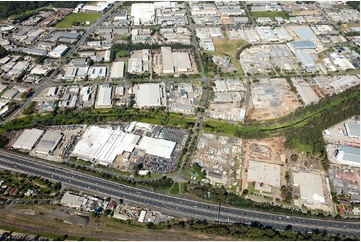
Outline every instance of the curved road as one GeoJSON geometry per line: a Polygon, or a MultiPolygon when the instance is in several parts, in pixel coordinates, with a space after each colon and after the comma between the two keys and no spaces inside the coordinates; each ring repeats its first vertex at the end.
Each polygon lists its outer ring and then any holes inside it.
{"type": "Polygon", "coordinates": [[[329,233],[334,234],[340,233],[349,236],[359,237],[360,223],[356,221],[352,222],[316,219],[303,217],[280,215],[264,212],[254,211],[223,206],[219,209],[218,205],[186,199],[158,193],[124,185],[86,174],[29,157],[12,153],[5,151],[0,151],[0,167],[7,169],[43,177],[55,181],[59,181],[66,187],[73,188],[103,196],[109,196],[115,198],[123,199],[127,202],[141,206],[155,209],[171,215],[189,218],[202,219],[210,221],[237,222],[249,223],[254,222],[258,222],[266,226],[271,226],[276,229],[283,230],[291,224],[293,231],[310,232],[314,229],[325,230],[329,233]]]}

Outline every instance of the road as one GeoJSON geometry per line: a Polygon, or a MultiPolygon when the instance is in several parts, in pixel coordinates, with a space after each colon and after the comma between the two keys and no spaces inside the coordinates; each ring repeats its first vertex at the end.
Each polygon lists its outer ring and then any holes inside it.
{"type": "Polygon", "coordinates": [[[12,120],[26,108],[35,97],[42,93],[45,88],[53,84],[53,80],[55,79],[57,74],[61,71],[68,58],[78,51],[79,47],[83,45],[87,38],[105,19],[118,7],[119,3],[120,2],[117,2],[103,15],[90,27],[86,29],[86,31],[82,36],[78,42],[62,57],[62,59],[58,65],[57,65],[52,74],[39,85],[32,96],[25,100],[25,102],[14,112],[10,115],[3,121],[0,124],[4,124],[12,120]]]}
{"type": "Polygon", "coordinates": [[[235,222],[241,222],[245,223],[258,222],[266,226],[270,226],[281,231],[291,224],[293,231],[310,232],[314,229],[325,230],[331,234],[335,234],[339,233],[348,236],[359,236],[360,224],[358,221],[352,222],[317,219],[282,215],[278,215],[266,212],[260,212],[223,206],[219,209],[218,205],[181,198],[150,191],[123,185],[110,181],[73,170],[69,168],[60,167],[47,162],[24,156],[1,150],[0,153],[0,167],[7,169],[24,173],[43,177],[52,181],[61,182],[63,186],[102,196],[109,196],[118,199],[123,199],[129,203],[153,209],[175,216],[212,221],[235,222]]]}

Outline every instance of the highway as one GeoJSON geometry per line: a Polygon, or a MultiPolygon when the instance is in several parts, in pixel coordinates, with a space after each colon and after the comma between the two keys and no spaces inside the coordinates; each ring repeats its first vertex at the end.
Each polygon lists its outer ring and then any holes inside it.
{"type": "Polygon", "coordinates": [[[266,226],[270,226],[276,229],[283,230],[291,224],[293,231],[310,232],[314,229],[325,230],[329,233],[334,234],[340,233],[349,236],[359,236],[360,223],[355,221],[351,222],[332,220],[325,220],[268,213],[228,207],[222,205],[218,214],[218,205],[181,198],[128,186],[123,185],[110,181],[73,170],[69,168],[62,167],[33,158],[0,150],[0,166],[1,168],[38,176],[54,181],[61,182],[63,186],[99,195],[122,199],[129,203],[153,209],[175,216],[213,221],[234,222],[240,222],[245,223],[258,222],[266,226]]]}

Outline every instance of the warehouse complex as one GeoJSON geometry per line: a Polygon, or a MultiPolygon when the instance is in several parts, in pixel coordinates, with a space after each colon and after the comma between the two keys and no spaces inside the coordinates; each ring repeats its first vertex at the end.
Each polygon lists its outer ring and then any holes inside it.
{"type": "Polygon", "coordinates": [[[163,89],[161,84],[141,84],[139,85],[134,87],[133,89],[136,96],[136,103],[138,107],[143,108],[141,107],[161,106],[162,104],[163,93],[163,89]]]}
{"type": "Polygon", "coordinates": [[[189,55],[187,52],[172,52],[171,47],[161,47],[161,51],[163,68],[162,70],[164,75],[165,74],[184,73],[186,73],[190,68],[191,70],[191,63],[189,55]]]}
{"type": "Polygon", "coordinates": [[[251,160],[249,162],[248,173],[247,182],[252,182],[261,183],[276,187],[280,187],[280,166],[275,164],[270,164],[268,163],[251,160]]]}
{"type": "Polygon", "coordinates": [[[110,108],[112,105],[112,100],[111,102],[112,94],[112,86],[109,84],[101,84],[103,85],[99,85],[97,100],[95,106],[97,108],[110,108]]]}
{"type": "Polygon", "coordinates": [[[311,205],[324,203],[325,199],[323,193],[322,182],[321,177],[319,174],[315,174],[303,172],[298,172],[300,173],[294,173],[294,186],[299,188],[300,190],[301,199],[302,201],[311,205]]]}
{"type": "Polygon", "coordinates": [[[33,128],[34,129],[26,129],[20,136],[13,145],[12,147],[16,149],[29,150],[29,151],[34,148],[41,136],[43,135],[44,131],[42,130],[37,129],[33,128]]]}
{"type": "Polygon", "coordinates": [[[48,130],[42,138],[38,145],[35,149],[35,153],[45,155],[51,154],[55,149],[63,137],[63,136],[61,133],[53,131],[48,130]]]}

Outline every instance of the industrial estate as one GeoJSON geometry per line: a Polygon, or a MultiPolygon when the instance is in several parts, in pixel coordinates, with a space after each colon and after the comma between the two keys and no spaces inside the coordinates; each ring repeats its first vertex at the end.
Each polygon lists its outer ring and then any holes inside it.
{"type": "Polygon", "coordinates": [[[153,1],[138,2],[113,0],[96,2],[0,2],[0,9],[0,185],[0,240],[79,239],[116,240],[120,238],[130,240],[360,240],[360,2],[297,1],[281,2],[250,1],[180,2],[153,1]],[[159,230],[165,237],[149,231],[159,230]],[[144,237],[138,234],[140,229],[145,231],[144,237]]]}

